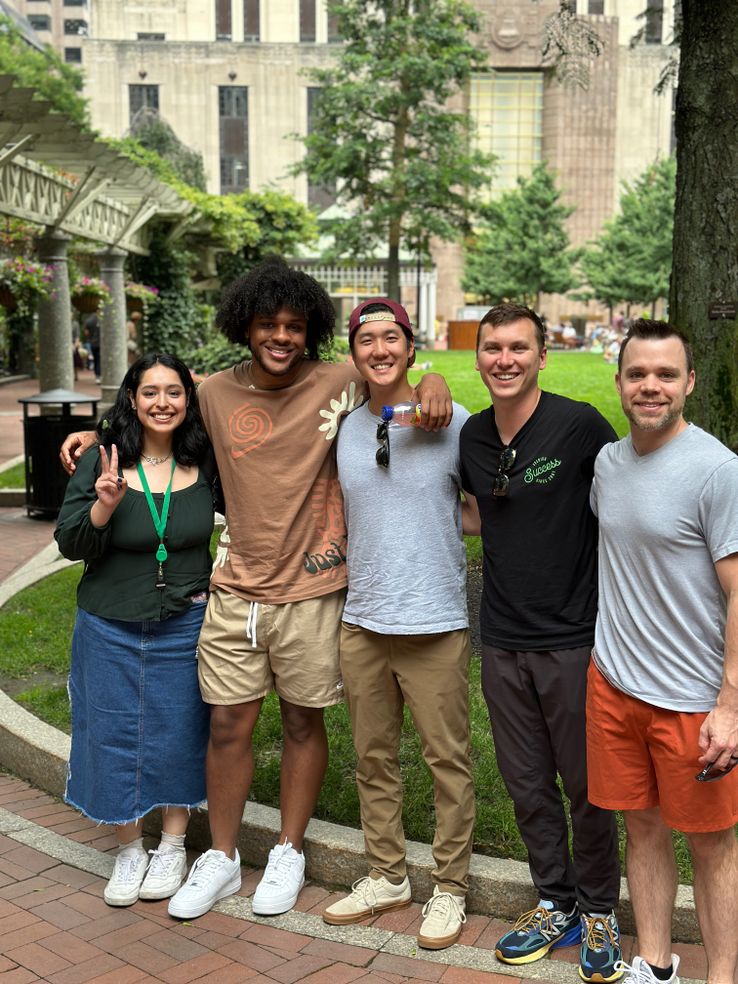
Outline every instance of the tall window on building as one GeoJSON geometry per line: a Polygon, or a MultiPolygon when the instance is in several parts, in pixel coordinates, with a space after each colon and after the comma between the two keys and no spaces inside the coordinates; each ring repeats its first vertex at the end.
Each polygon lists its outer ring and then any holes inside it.
{"type": "Polygon", "coordinates": [[[232,17],[231,0],[215,0],[216,40],[223,41],[223,40],[230,41],[232,38],[232,17]]]}
{"type": "MultiPolygon", "coordinates": [[[[308,206],[322,212],[336,201],[335,182],[328,186],[315,184],[308,179],[308,206]]],[[[322,92],[321,87],[307,87],[307,131],[309,136],[312,132],[317,108],[322,92]]]]}
{"type": "Polygon", "coordinates": [[[593,15],[600,15],[604,14],[604,0],[588,0],[588,14],[593,15]]]}
{"type": "Polygon", "coordinates": [[[341,39],[338,30],[338,17],[334,14],[329,13],[327,19],[327,38],[329,43],[334,42],[339,42],[341,39]]]}
{"type": "Polygon", "coordinates": [[[244,0],[244,41],[249,42],[258,42],[260,39],[260,0],[244,0]]]}
{"type": "Polygon", "coordinates": [[[646,16],[645,39],[647,44],[661,44],[663,35],[663,0],[650,0],[646,9],[646,16]]]}
{"type": "Polygon", "coordinates": [[[528,176],[542,155],[543,74],[539,72],[494,71],[489,74],[474,76],[471,81],[470,94],[470,112],[476,124],[476,140],[478,148],[497,157],[496,168],[490,189],[493,194],[515,187],[517,176],[528,176]]]}
{"type": "Polygon", "coordinates": [[[49,15],[41,14],[29,14],[27,19],[32,28],[37,31],[51,31],[51,19],[49,15]]]}
{"type": "Polygon", "coordinates": [[[300,26],[300,42],[315,42],[316,38],[316,4],[315,0],[300,0],[299,6],[300,26]]]}
{"type": "Polygon", "coordinates": [[[82,63],[82,53],[80,48],[76,47],[64,47],[64,61],[68,63],[82,63]]]}
{"type": "Polygon", "coordinates": [[[248,88],[243,86],[224,86],[219,88],[220,152],[220,164],[221,194],[236,193],[248,188],[248,88]]]}
{"type": "Polygon", "coordinates": [[[128,86],[129,92],[129,122],[133,122],[134,118],[139,111],[143,109],[147,109],[157,113],[159,109],[159,85],[153,85],[131,84],[128,86]]]}

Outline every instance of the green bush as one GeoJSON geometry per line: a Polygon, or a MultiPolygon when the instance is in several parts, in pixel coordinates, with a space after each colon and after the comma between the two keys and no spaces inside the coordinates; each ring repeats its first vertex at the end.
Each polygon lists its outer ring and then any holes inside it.
{"type": "Polygon", "coordinates": [[[214,334],[203,344],[187,351],[182,357],[191,371],[201,375],[208,375],[230,367],[250,357],[250,349],[246,346],[232,343],[221,334],[214,334]]]}

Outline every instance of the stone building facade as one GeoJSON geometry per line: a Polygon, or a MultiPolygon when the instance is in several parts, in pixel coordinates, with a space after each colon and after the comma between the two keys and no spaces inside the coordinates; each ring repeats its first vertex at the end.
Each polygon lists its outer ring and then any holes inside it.
{"type": "MultiPolygon", "coordinates": [[[[15,0],[26,15],[49,15],[49,39],[64,51],[73,45],[63,25],[84,15],[85,28],[78,36],[93,122],[105,135],[122,136],[141,107],[155,108],[174,129],[180,139],[203,155],[209,191],[226,192],[274,185],[319,208],[327,204],[305,178],[288,174],[303,148],[291,135],[307,133],[316,92],[303,70],[328,64],[335,56],[337,40],[324,0],[88,0],[15,0]]],[[[475,0],[485,23],[478,42],[488,50],[491,73],[473,79],[465,98],[476,120],[479,144],[499,157],[500,165],[489,194],[513,184],[517,174],[526,174],[543,158],[555,172],[566,202],[577,207],[568,224],[574,245],[591,239],[616,209],[622,181],[634,179],[645,166],[672,151],[672,92],[657,96],[653,90],[668,56],[674,0],[652,3],[648,21],[642,15],[646,0],[577,0],[578,13],[591,19],[606,47],[593,67],[588,90],[563,87],[544,72],[541,54],[542,30],[559,0],[475,0]],[[629,46],[638,29],[645,29],[646,43],[629,46]]],[[[453,319],[465,301],[460,286],[462,258],[459,246],[439,244],[435,251],[437,313],[443,319],[453,319]]],[[[543,308],[551,320],[584,310],[561,297],[544,298],[543,308]]]]}

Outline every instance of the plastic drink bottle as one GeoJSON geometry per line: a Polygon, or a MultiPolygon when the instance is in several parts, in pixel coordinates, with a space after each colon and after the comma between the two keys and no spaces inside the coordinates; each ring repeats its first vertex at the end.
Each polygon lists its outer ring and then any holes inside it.
{"type": "Polygon", "coordinates": [[[420,420],[421,412],[421,408],[420,404],[414,404],[410,402],[403,402],[393,406],[383,406],[381,415],[383,421],[387,422],[391,427],[398,426],[402,427],[413,426],[417,426],[420,420]]]}

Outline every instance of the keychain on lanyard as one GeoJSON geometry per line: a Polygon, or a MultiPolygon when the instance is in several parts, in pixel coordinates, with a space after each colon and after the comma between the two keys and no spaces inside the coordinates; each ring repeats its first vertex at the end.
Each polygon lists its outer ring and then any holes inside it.
{"type": "Polygon", "coordinates": [[[176,468],[176,461],[173,459],[170,479],[164,497],[161,515],[159,514],[151,492],[141,462],[137,462],[137,469],[147,501],[155,529],[159,539],[159,544],[155,554],[158,565],[158,572],[156,586],[160,590],[166,587],[162,565],[166,560],[168,555],[167,550],[163,542],[166,528],[174,472],[176,468]]]}

